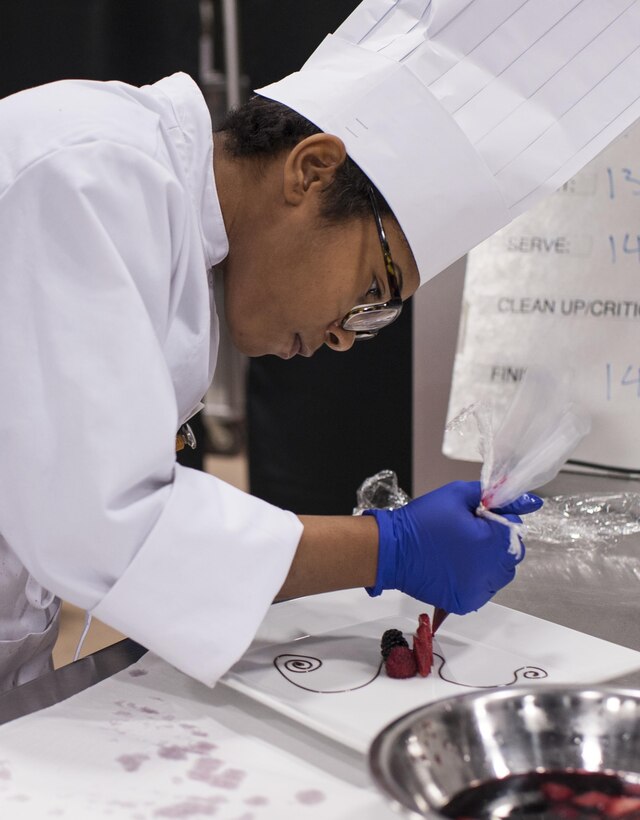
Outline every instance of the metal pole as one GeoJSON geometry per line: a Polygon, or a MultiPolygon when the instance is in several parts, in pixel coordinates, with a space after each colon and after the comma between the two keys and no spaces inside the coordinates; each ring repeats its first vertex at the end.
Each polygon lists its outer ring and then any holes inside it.
{"type": "Polygon", "coordinates": [[[223,17],[225,52],[225,65],[227,100],[228,109],[239,106],[241,102],[240,77],[239,47],[238,28],[237,0],[223,0],[223,17]]]}

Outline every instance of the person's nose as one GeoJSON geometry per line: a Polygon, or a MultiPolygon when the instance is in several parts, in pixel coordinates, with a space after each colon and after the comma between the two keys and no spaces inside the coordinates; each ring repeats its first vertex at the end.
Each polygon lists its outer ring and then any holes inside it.
{"type": "Polygon", "coordinates": [[[341,327],[340,323],[336,322],[328,327],[325,333],[325,344],[335,351],[341,352],[345,352],[353,346],[355,339],[356,332],[345,330],[341,327]]]}

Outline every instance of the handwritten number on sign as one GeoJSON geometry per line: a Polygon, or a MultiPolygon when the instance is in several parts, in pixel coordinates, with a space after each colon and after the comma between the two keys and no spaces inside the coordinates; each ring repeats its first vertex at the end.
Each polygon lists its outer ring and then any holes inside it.
{"type": "MultiPolygon", "coordinates": [[[[629,233],[625,233],[622,242],[622,252],[627,255],[636,255],[640,263],[640,234],[632,235],[629,233]]],[[[618,248],[618,243],[616,239],[613,235],[609,235],[608,239],[610,248],[611,262],[615,264],[617,262],[618,248]]]]}
{"type": "Polygon", "coordinates": [[[614,371],[611,363],[606,363],[606,397],[607,401],[611,401],[614,387],[622,387],[626,388],[635,386],[636,397],[640,399],[640,367],[633,365],[627,365],[622,376],[618,382],[614,380],[614,371]]]}
{"type": "Polygon", "coordinates": [[[621,381],[621,386],[636,386],[636,394],[640,399],[640,369],[629,365],[626,369],[623,377],[621,381]],[[635,374],[635,377],[632,375],[635,374]]]}
{"type": "Polygon", "coordinates": [[[624,238],[623,245],[623,252],[626,254],[638,254],[638,261],[640,261],[640,235],[636,235],[633,240],[630,239],[630,235],[627,233],[624,238]],[[630,243],[635,242],[635,245],[630,243]]]}
{"type": "Polygon", "coordinates": [[[632,192],[634,196],[640,194],[640,179],[634,177],[631,169],[627,168],[622,168],[622,172],[624,180],[634,186],[632,192]]]}
{"type": "Polygon", "coordinates": [[[640,178],[634,175],[633,169],[627,168],[623,168],[619,169],[622,177],[622,184],[618,186],[614,169],[607,167],[608,190],[610,199],[615,199],[618,192],[618,187],[622,188],[624,192],[629,192],[633,195],[640,195],[640,178]]]}

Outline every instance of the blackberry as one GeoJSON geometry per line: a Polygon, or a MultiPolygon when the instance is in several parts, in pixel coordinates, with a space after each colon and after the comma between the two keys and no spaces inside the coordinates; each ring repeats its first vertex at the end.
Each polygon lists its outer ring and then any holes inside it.
{"type": "Polygon", "coordinates": [[[399,646],[408,648],[408,643],[404,637],[402,631],[397,629],[389,629],[384,632],[381,641],[381,653],[384,660],[388,658],[389,654],[394,647],[399,646]]]}

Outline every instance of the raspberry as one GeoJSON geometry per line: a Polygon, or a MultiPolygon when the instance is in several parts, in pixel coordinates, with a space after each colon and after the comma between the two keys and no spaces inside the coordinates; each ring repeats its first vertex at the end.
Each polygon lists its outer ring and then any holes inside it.
{"type": "Polygon", "coordinates": [[[412,651],[406,646],[396,646],[391,649],[385,662],[385,668],[388,676],[392,678],[409,678],[415,676],[417,669],[416,662],[412,651]]]}
{"type": "Polygon", "coordinates": [[[541,784],[540,790],[547,799],[553,802],[560,802],[570,800],[574,795],[574,791],[568,786],[564,784],[552,781],[548,781],[541,784]]]}
{"type": "Polygon", "coordinates": [[[430,674],[433,661],[433,657],[432,636],[429,617],[425,612],[419,616],[419,625],[413,639],[413,650],[419,675],[425,677],[430,674]]]}
{"type": "Polygon", "coordinates": [[[607,813],[608,804],[611,802],[612,798],[604,793],[595,790],[593,791],[585,792],[573,798],[572,803],[575,806],[594,809],[598,811],[607,813]]]}
{"type": "Polygon", "coordinates": [[[383,634],[381,641],[381,651],[382,657],[386,660],[391,650],[394,646],[399,646],[408,647],[408,643],[399,629],[388,629],[383,634]]]}
{"type": "Polygon", "coordinates": [[[626,817],[633,812],[634,814],[640,811],[640,801],[639,797],[622,796],[617,797],[611,797],[606,810],[608,818],[618,818],[626,817]]]}

